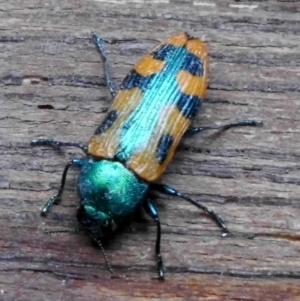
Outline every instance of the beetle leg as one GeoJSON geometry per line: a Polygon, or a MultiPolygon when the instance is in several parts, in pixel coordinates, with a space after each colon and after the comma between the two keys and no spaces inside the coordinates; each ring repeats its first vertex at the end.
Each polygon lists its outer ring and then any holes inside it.
{"type": "Polygon", "coordinates": [[[155,220],[157,227],[157,232],[155,250],[157,258],[157,267],[158,275],[160,279],[164,279],[164,267],[160,249],[161,235],[161,227],[160,223],[157,209],[153,203],[149,200],[145,200],[143,203],[144,208],[147,213],[155,220]]]}
{"type": "Polygon", "coordinates": [[[113,98],[114,98],[116,94],[116,90],[114,82],[113,82],[108,61],[107,56],[105,52],[103,41],[99,36],[92,32],[92,40],[93,42],[96,46],[103,60],[105,71],[107,85],[113,98]]]}
{"type": "Polygon", "coordinates": [[[189,202],[198,208],[202,210],[208,214],[216,223],[223,231],[223,235],[221,236],[225,237],[229,232],[228,228],[226,227],[225,223],[222,218],[213,211],[205,206],[199,203],[185,195],[184,195],[175,189],[167,185],[162,184],[152,183],[150,187],[155,190],[164,194],[175,196],[179,197],[189,202]]]}
{"type": "Polygon", "coordinates": [[[86,155],[87,153],[87,146],[81,143],[63,142],[52,139],[35,139],[31,141],[31,145],[39,145],[50,146],[55,148],[59,148],[65,146],[71,146],[80,148],[86,155]]]}
{"type": "Polygon", "coordinates": [[[206,130],[210,130],[219,129],[223,131],[234,127],[247,126],[262,126],[263,124],[263,122],[259,120],[241,120],[243,121],[238,121],[219,126],[215,125],[216,126],[199,127],[189,128],[186,132],[185,134],[188,135],[192,135],[206,130]]]}
{"type": "Polygon", "coordinates": [[[62,175],[61,183],[57,194],[53,195],[47,202],[44,206],[41,212],[41,215],[44,216],[48,213],[54,204],[58,205],[60,203],[62,194],[64,189],[67,173],[70,167],[75,165],[79,165],[81,161],[80,159],[74,159],[66,165],[62,175]]]}

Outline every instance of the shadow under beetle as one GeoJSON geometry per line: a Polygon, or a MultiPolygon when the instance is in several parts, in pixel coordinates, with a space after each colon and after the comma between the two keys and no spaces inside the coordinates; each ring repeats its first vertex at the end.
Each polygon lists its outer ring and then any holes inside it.
{"type": "Polygon", "coordinates": [[[122,220],[136,210],[140,203],[155,222],[157,227],[155,250],[157,261],[157,269],[159,278],[164,278],[164,268],[160,249],[161,227],[157,209],[148,196],[149,188],[161,193],[182,198],[208,214],[223,231],[225,236],[228,231],[224,222],[216,213],[168,185],[160,184],[155,182],[162,174],[172,159],[181,138],[184,134],[195,134],[205,130],[216,129],[226,130],[233,127],[244,126],[255,126],[262,125],[261,121],[249,120],[239,121],[221,126],[201,127],[190,128],[191,123],[198,111],[207,88],[208,72],[208,57],[205,44],[198,39],[192,37],[185,33],[177,33],[159,45],[141,59],[128,74],[123,81],[117,94],[113,83],[102,39],[93,33],[92,39],[102,57],[104,64],[107,84],[114,100],[106,118],[96,130],[88,144],[62,142],[51,139],[37,139],[32,141],[32,145],[43,145],[55,147],[70,146],[78,147],[87,155],[83,158],[74,159],[67,164],[63,172],[60,186],[57,194],[51,197],[42,210],[42,215],[46,214],[54,204],[60,204],[68,170],[72,165],[80,170],[77,186],[80,203],[77,213],[77,218],[83,231],[102,248],[101,239],[108,236],[117,229],[122,220]]]}

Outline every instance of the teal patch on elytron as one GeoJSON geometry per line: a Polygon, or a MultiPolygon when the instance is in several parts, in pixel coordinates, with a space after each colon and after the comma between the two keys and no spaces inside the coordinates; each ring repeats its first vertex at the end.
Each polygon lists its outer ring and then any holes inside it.
{"type": "Polygon", "coordinates": [[[187,51],[186,47],[177,47],[167,44],[152,53],[154,59],[158,59],[164,61],[164,68],[159,72],[150,76],[144,77],[139,74],[133,69],[121,85],[121,90],[131,89],[136,87],[143,91],[143,96],[142,100],[134,111],[130,115],[121,130],[120,144],[116,153],[116,159],[125,162],[140,149],[144,149],[148,143],[158,125],[159,120],[166,105],[176,105],[182,112],[182,114],[188,118],[193,117],[197,114],[201,104],[201,99],[193,95],[187,95],[181,92],[176,79],[178,72],[184,70],[188,71],[191,70],[191,74],[203,75],[203,65],[200,59],[187,51]]]}

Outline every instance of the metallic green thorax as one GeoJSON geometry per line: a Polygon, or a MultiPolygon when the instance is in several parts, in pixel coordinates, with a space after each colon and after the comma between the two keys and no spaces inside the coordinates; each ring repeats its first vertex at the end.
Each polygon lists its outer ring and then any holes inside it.
{"type": "Polygon", "coordinates": [[[99,238],[107,235],[116,229],[118,223],[125,217],[133,212],[144,198],[148,190],[149,185],[136,177],[133,173],[124,167],[121,163],[107,160],[95,160],[91,158],[79,159],[75,164],[81,168],[77,186],[81,205],[78,212],[78,218],[84,229],[88,231],[94,238],[99,238]]]}

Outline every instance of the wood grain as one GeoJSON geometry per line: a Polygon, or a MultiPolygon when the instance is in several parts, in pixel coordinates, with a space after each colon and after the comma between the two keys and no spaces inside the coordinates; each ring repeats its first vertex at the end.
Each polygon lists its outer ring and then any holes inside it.
{"type": "Polygon", "coordinates": [[[170,300],[300,300],[300,201],[300,124],[299,120],[300,102],[300,1],[182,1],[178,0],[142,1],[36,1],[1,1],[0,13],[0,157],[0,230],[0,300],[36,301],[41,300],[170,300]],[[219,124],[240,119],[261,119],[265,123],[263,128],[242,128],[231,130],[221,135],[215,132],[205,133],[183,140],[176,156],[162,180],[213,209],[223,217],[231,231],[229,238],[222,239],[220,231],[208,217],[187,203],[165,196],[155,194],[163,229],[162,251],[167,271],[165,282],[159,282],[156,278],[154,247],[156,227],[144,214],[127,227],[106,246],[107,254],[115,271],[115,278],[111,278],[102,255],[83,234],[45,234],[45,230],[77,229],[75,212],[78,202],[75,189],[76,171],[70,173],[61,206],[54,208],[47,218],[40,217],[40,209],[58,187],[64,165],[72,158],[82,154],[70,148],[60,152],[46,147],[30,147],[30,140],[39,137],[49,137],[61,140],[86,143],[104,117],[110,103],[109,91],[105,86],[104,70],[98,54],[90,40],[90,32],[95,31],[108,41],[106,47],[115,81],[119,84],[134,63],[151,48],[175,32],[184,31],[203,39],[208,45],[211,65],[209,90],[201,112],[195,120],[195,125],[219,124]]]}

